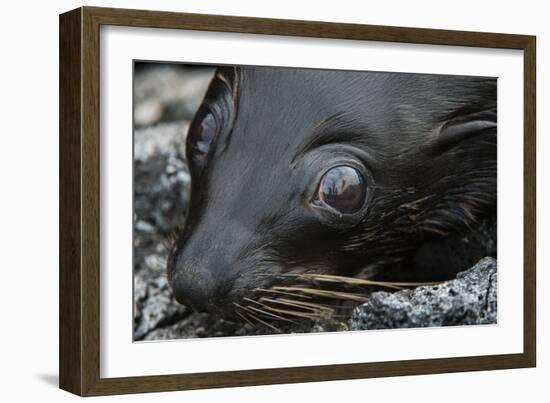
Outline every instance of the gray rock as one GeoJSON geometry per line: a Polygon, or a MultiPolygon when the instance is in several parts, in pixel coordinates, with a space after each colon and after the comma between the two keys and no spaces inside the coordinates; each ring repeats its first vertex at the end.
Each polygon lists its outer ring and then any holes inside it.
{"type": "Polygon", "coordinates": [[[175,158],[184,159],[185,151],[185,140],[189,125],[189,121],[183,121],[176,123],[165,123],[159,124],[153,127],[149,127],[135,130],[134,155],[135,162],[145,163],[148,159],[156,157],[160,155],[170,158],[175,158]]]}
{"type": "Polygon", "coordinates": [[[152,128],[141,129],[135,131],[134,162],[134,208],[135,220],[134,235],[135,269],[137,273],[144,268],[147,257],[152,253],[167,253],[168,240],[171,234],[175,232],[183,220],[188,202],[189,194],[190,178],[184,155],[184,143],[188,124],[184,122],[177,124],[160,124],[152,128]]]}
{"type": "Polygon", "coordinates": [[[162,118],[163,108],[161,102],[157,99],[148,99],[137,104],[134,110],[134,124],[137,126],[148,126],[156,123],[162,118]]]}
{"type": "Polygon", "coordinates": [[[179,65],[166,65],[142,64],[135,70],[134,93],[134,123],[136,127],[150,126],[162,122],[175,122],[192,118],[206,91],[214,73],[214,69],[199,69],[186,67],[179,65]]]}
{"type": "Polygon", "coordinates": [[[190,178],[185,157],[185,142],[189,121],[181,115],[170,115],[167,111],[176,111],[182,104],[187,108],[200,102],[198,92],[205,90],[209,80],[206,74],[176,67],[157,67],[136,71],[134,94],[135,98],[134,167],[134,340],[140,340],[159,329],[168,329],[192,314],[191,310],[176,302],[166,279],[166,261],[170,244],[169,239],[183,220],[188,201],[190,178]],[[190,86],[195,88],[192,92],[190,86]]]}
{"type": "Polygon", "coordinates": [[[164,327],[172,324],[180,320],[189,314],[189,310],[174,299],[165,276],[160,276],[155,279],[144,279],[137,274],[134,278],[134,299],[135,303],[134,312],[134,340],[141,340],[148,334],[160,327],[164,327]]]}
{"type": "Polygon", "coordinates": [[[393,293],[383,292],[376,292],[372,294],[368,302],[354,309],[348,326],[352,330],[403,328],[441,326],[492,324],[497,323],[497,261],[493,258],[487,257],[480,260],[474,267],[464,272],[459,273],[456,279],[433,286],[420,286],[413,290],[406,290],[393,293]]]}
{"type": "Polygon", "coordinates": [[[256,330],[247,324],[236,323],[212,317],[206,313],[192,313],[191,315],[172,325],[157,329],[147,334],[144,339],[147,340],[164,340],[188,338],[220,337],[225,336],[239,336],[253,334],[256,330]]]}

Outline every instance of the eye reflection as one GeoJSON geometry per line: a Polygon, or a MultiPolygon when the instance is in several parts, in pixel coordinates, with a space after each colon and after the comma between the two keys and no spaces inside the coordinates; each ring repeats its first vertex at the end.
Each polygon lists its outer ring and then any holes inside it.
{"type": "Polygon", "coordinates": [[[364,203],[367,191],[367,186],[363,177],[359,171],[350,166],[338,166],[328,170],[321,179],[318,189],[318,199],[325,204],[342,213],[347,214],[351,214],[360,210],[364,203]]]}

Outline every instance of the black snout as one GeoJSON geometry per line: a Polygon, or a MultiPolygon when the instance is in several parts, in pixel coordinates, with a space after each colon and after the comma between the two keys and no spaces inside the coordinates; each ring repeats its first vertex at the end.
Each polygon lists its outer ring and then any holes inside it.
{"type": "Polygon", "coordinates": [[[228,280],[227,272],[228,264],[223,255],[223,251],[217,251],[203,247],[209,243],[188,242],[172,259],[169,264],[170,282],[174,295],[178,302],[191,307],[198,312],[207,311],[221,314],[220,302],[224,302],[233,283],[228,280]]]}
{"type": "Polygon", "coordinates": [[[208,272],[192,265],[188,264],[176,268],[171,280],[174,295],[178,302],[190,307],[199,312],[206,311],[213,304],[213,300],[215,293],[215,287],[214,282],[208,272]]]}
{"type": "Polygon", "coordinates": [[[231,301],[236,298],[239,291],[234,288],[240,273],[239,268],[244,267],[246,260],[242,251],[247,251],[248,239],[252,238],[238,222],[233,221],[220,228],[219,223],[223,221],[217,217],[205,219],[185,228],[168,262],[169,277],[175,298],[181,303],[191,307],[198,311],[207,311],[222,316],[227,316],[232,306],[231,301]]]}

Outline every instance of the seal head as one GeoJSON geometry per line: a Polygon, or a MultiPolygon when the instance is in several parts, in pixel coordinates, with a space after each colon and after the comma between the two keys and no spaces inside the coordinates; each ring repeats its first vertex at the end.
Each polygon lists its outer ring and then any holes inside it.
{"type": "Polygon", "coordinates": [[[191,173],[191,198],[185,227],[178,235],[168,261],[169,281],[178,300],[195,308],[230,315],[231,303],[252,294],[255,289],[286,281],[289,273],[323,273],[347,276],[390,277],[395,267],[402,267],[422,243],[463,231],[478,219],[496,210],[496,78],[319,70],[270,67],[225,67],[218,69],[203,102],[190,127],[186,151],[191,173]]]}

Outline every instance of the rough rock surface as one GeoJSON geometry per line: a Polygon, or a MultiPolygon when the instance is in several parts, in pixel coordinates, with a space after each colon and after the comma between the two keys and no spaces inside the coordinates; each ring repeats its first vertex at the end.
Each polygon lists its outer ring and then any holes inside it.
{"type": "Polygon", "coordinates": [[[147,63],[138,63],[135,68],[134,97],[134,123],[136,127],[145,127],[153,125],[161,121],[175,121],[190,120],[193,116],[200,103],[214,71],[211,67],[198,68],[173,64],[147,63]]]}
{"type": "MultiPolygon", "coordinates": [[[[212,75],[212,71],[173,65],[153,64],[148,66],[136,65],[134,87],[135,105],[134,148],[134,340],[152,340],[275,333],[271,329],[218,319],[203,313],[196,313],[176,302],[167,283],[166,274],[166,261],[170,236],[183,224],[189,196],[190,179],[185,156],[185,138],[189,122],[200,102],[212,75]]],[[[434,287],[420,287],[415,290],[395,293],[375,292],[368,303],[355,309],[351,320],[339,323],[304,323],[297,327],[281,329],[285,332],[343,331],[347,328],[354,329],[392,327],[444,325],[475,323],[494,323],[496,319],[496,261],[488,259],[480,261],[487,267],[484,272],[479,265],[459,276],[457,280],[434,287]],[[488,301],[485,312],[481,309],[484,301],[488,301]],[[488,290],[486,294],[480,293],[484,289],[488,290]]],[[[493,231],[481,236],[467,237],[461,243],[466,249],[479,248],[489,256],[496,247],[493,231]]],[[[430,247],[426,252],[433,257],[434,249],[430,247]]],[[[449,253],[445,247],[443,254],[449,253]]]]}
{"type": "Polygon", "coordinates": [[[440,326],[492,324],[497,322],[497,266],[495,258],[487,257],[481,260],[472,268],[458,274],[456,279],[436,285],[428,286],[420,286],[413,290],[406,290],[393,293],[383,292],[376,292],[371,295],[368,302],[354,309],[349,324],[351,330],[383,329],[440,326]]]}
{"type": "Polygon", "coordinates": [[[140,314],[135,316],[134,337],[135,340],[140,340],[156,329],[166,327],[183,318],[190,312],[185,306],[178,303],[173,298],[165,277],[160,276],[152,280],[145,279],[140,275],[136,275],[134,280],[135,310],[140,314]]]}
{"type": "Polygon", "coordinates": [[[185,316],[189,311],[173,299],[166,277],[166,259],[168,251],[168,239],[170,234],[175,231],[185,212],[189,190],[189,174],[183,156],[183,148],[181,139],[185,138],[186,125],[162,123],[153,128],[135,130],[134,168],[134,339],[138,341],[155,328],[171,324],[185,316]]]}

